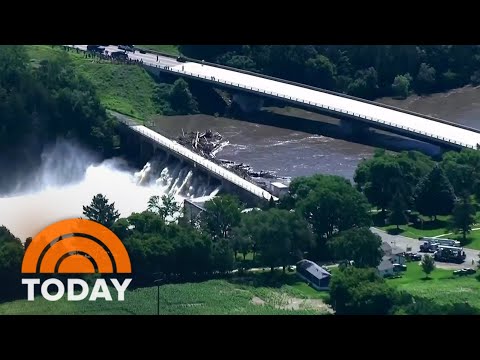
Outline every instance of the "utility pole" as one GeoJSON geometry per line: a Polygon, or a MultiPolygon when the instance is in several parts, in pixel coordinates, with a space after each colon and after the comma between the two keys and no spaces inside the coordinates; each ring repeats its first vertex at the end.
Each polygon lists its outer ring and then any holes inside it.
{"type": "Polygon", "coordinates": [[[160,278],[156,280],[153,282],[157,284],[157,315],[160,315],[160,283],[164,280],[160,278]]]}

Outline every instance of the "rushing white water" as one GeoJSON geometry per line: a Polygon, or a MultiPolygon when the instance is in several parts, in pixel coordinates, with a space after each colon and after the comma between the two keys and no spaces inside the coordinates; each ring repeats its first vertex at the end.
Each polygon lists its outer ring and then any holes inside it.
{"type": "Polygon", "coordinates": [[[204,179],[194,174],[190,167],[179,163],[164,164],[161,160],[151,160],[139,172],[129,168],[124,160],[118,158],[106,160],[95,165],[93,157],[78,146],[61,141],[42,155],[42,165],[39,171],[22,183],[28,183],[27,190],[8,195],[0,195],[0,225],[4,225],[16,236],[22,240],[37,233],[43,228],[54,222],[73,217],[82,217],[83,205],[88,205],[96,194],[101,193],[113,202],[122,216],[127,216],[134,212],[140,212],[146,210],[149,197],[154,195],[173,194],[179,204],[185,198],[207,200],[216,195],[219,189],[208,185],[204,179]]]}

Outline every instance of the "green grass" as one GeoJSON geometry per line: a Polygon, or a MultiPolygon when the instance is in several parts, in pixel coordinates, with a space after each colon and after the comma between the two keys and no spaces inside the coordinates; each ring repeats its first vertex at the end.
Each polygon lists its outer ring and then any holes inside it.
{"type": "Polygon", "coordinates": [[[285,274],[280,270],[275,270],[272,274],[270,270],[261,271],[249,272],[245,275],[237,278],[233,278],[230,282],[234,283],[256,287],[265,287],[278,289],[293,296],[305,299],[316,299],[327,300],[329,295],[327,291],[318,291],[308,285],[297,276],[295,272],[286,272],[285,274]]]}
{"type": "Polygon", "coordinates": [[[431,299],[441,305],[457,303],[467,302],[472,306],[480,309],[480,298],[478,294],[480,290],[480,282],[476,280],[475,275],[464,276],[458,277],[453,275],[453,270],[435,269],[430,275],[430,279],[425,279],[425,276],[419,263],[409,263],[406,271],[401,278],[386,280],[392,285],[399,289],[407,292],[414,296],[419,296],[431,299]]]}
{"type": "MultiPolygon", "coordinates": [[[[296,289],[285,287],[254,286],[246,284],[241,284],[225,280],[212,280],[200,283],[172,284],[160,286],[160,314],[188,315],[201,314],[308,314],[322,314],[317,310],[283,310],[275,307],[282,304],[290,297],[297,295],[296,289]],[[258,297],[265,301],[265,305],[256,305],[251,302],[254,296],[258,297]]],[[[156,314],[157,308],[157,287],[148,287],[125,292],[125,301],[121,302],[116,301],[108,302],[101,299],[94,302],[87,301],[69,302],[63,298],[56,302],[49,302],[40,297],[36,298],[34,302],[21,300],[0,304],[0,314],[57,314],[66,315],[95,314],[99,315],[116,314],[156,314]]],[[[113,289],[112,294],[115,300],[116,293],[113,289]]]]}
{"type": "MultiPolygon", "coordinates": [[[[396,225],[381,226],[380,222],[382,217],[380,213],[375,213],[372,218],[374,225],[390,234],[399,235],[417,239],[420,237],[433,237],[451,233],[452,231],[448,229],[448,223],[450,222],[451,216],[437,216],[437,220],[433,221],[426,217],[420,216],[423,220],[423,224],[413,225],[414,224],[401,225],[399,230],[396,225]]],[[[480,219],[480,212],[477,212],[476,217],[480,219]]],[[[473,226],[478,228],[478,224],[473,226]]]]}
{"type": "Polygon", "coordinates": [[[153,78],[142,68],[138,66],[119,64],[113,64],[109,61],[101,62],[93,62],[91,58],[86,59],[82,53],[77,54],[76,51],[66,52],[58,47],[53,48],[47,45],[31,45],[26,47],[33,64],[35,65],[42,60],[47,60],[65,54],[70,57],[76,70],[92,82],[102,103],[106,108],[131,116],[140,120],[145,120],[156,114],[157,110],[154,99],[156,84],[153,78]]]}
{"type": "MultiPolygon", "coordinates": [[[[475,230],[471,232],[469,233],[471,234],[467,234],[466,242],[463,245],[467,248],[475,249],[476,250],[480,250],[480,230],[475,230]]],[[[456,234],[453,236],[449,236],[450,239],[450,237],[463,243],[463,236],[460,234],[456,234]]]]}
{"type": "Polygon", "coordinates": [[[180,54],[178,47],[178,45],[135,45],[136,47],[141,48],[148,50],[152,50],[165,53],[176,56],[180,54]]]}
{"type": "Polygon", "coordinates": [[[390,234],[400,235],[416,239],[420,237],[432,237],[448,233],[449,232],[444,226],[436,224],[430,224],[424,223],[424,229],[418,228],[411,225],[401,225],[399,231],[395,225],[391,225],[380,227],[379,228],[385,231],[390,234]]]}

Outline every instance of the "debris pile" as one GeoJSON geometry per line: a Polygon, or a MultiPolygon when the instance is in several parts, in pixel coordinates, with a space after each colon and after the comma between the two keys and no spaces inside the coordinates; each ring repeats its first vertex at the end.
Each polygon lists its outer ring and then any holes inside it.
{"type": "Polygon", "coordinates": [[[207,130],[202,133],[197,131],[185,133],[182,129],[182,135],[177,138],[178,143],[184,146],[215,163],[224,167],[235,173],[244,179],[265,188],[266,184],[262,179],[278,179],[275,175],[268,171],[254,171],[249,165],[242,163],[237,163],[232,161],[215,158],[215,153],[222,145],[222,136],[217,132],[211,130],[207,130]]]}
{"type": "Polygon", "coordinates": [[[214,151],[218,149],[221,145],[222,136],[218,132],[214,132],[211,130],[207,130],[202,133],[198,132],[194,132],[184,133],[182,129],[182,135],[178,137],[178,142],[182,145],[192,150],[210,160],[214,159],[214,151]]]}

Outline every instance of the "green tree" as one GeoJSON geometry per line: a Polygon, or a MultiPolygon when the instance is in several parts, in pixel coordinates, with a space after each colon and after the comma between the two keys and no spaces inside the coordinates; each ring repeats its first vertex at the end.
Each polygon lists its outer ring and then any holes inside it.
{"type": "Polygon", "coordinates": [[[83,214],[89,219],[97,222],[109,228],[111,227],[120,216],[119,212],[115,208],[115,203],[109,204],[108,200],[105,196],[101,194],[96,194],[93,198],[90,205],[86,206],[83,206],[83,214]]]}
{"type": "Polygon", "coordinates": [[[303,216],[312,227],[313,231],[317,238],[316,254],[323,259],[328,259],[330,255],[325,241],[337,232],[356,227],[369,226],[371,221],[369,211],[369,205],[365,197],[353,187],[349,181],[341,177],[328,175],[315,175],[310,177],[300,177],[293,180],[289,187],[290,196],[294,199],[296,211],[303,216]]]}
{"type": "Polygon", "coordinates": [[[245,222],[243,220],[239,227],[235,227],[232,231],[232,248],[234,252],[235,258],[237,257],[237,253],[241,253],[243,256],[244,261],[248,253],[250,252],[252,245],[251,235],[249,229],[245,226],[245,222]]]}
{"type": "Polygon", "coordinates": [[[401,98],[406,98],[409,94],[410,88],[410,84],[412,80],[411,76],[408,73],[404,75],[398,75],[396,76],[392,85],[392,89],[395,95],[401,98]]]}
{"type": "Polygon", "coordinates": [[[218,58],[218,62],[226,65],[227,66],[250,71],[257,71],[257,66],[254,60],[249,57],[244,55],[240,55],[233,53],[227,53],[218,58]]]}
{"type": "MultiPolygon", "coordinates": [[[[441,166],[454,189],[455,193],[460,194],[464,193],[475,194],[480,194],[480,181],[477,179],[480,179],[480,152],[476,150],[466,149],[459,152],[455,151],[446,152],[442,157],[441,166]]],[[[480,199],[479,195],[476,199],[480,199]]]]}
{"type": "Polygon", "coordinates": [[[421,263],[422,269],[424,273],[425,273],[427,278],[429,278],[429,274],[435,270],[435,263],[433,257],[427,254],[428,255],[424,255],[421,263]]]}
{"type": "Polygon", "coordinates": [[[156,214],[149,211],[145,211],[141,213],[132,213],[127,219],[129,225],[135,232],[144,233],[165,233],[166,225],[163,219],[156,214]]]}
{"type": "Polygon", "coordinates": [[[472,227],[475,223],[475,216],[476,212],[474,207],[468,194],[464,194],[456,203],[453,210],[452,222],[451,227],[456,232],[461,232],[464,245],[466,242],[466,237],[468,233],[472,230],[472,227]]]}
{"type": "Polygon", "coordinates": [[[336,70],[335,65],[333,65],[327,57],[319,54],[314,58],[307,59],[306,64],[305,63],[307,76],[310,80],[310,83],[317,84],[324,88],[329,89],[333,89],[335,85],[335,80],[336,70]]]}
{"type": "Polygon", "coordinates": [[[127,238],[131,233],[130,224],[127,218],[119,218],[113,225],[111,229],[120,240],[123,240],[127,238]]]}
{"type": "Polygon", "coordinates": [[[20,240],[13,235],[6,227],[0,225],[0,283],[2,287],[2,291],[0,291],[0,300],[7,300],[15,297],[20,293],[21,279],[21,266],[23,258],[24,250],[23,246],[20,240]]]}
{"type": "Polygon", "coordinates": [[[374,157],[370,159],[362,161],[358,166],[354,175],[354,179],[357,189],[363,192],[371,204],[376,206],[384,212],[391,203],[396,192],[400,192],[404,199],[407,207],[413,203],[413,196],[415,188],[420,180],[433,169],[434,163],[432,159],[421,153],[414,151],[405,151],[398,154],[391,154],[384,151],[376,151],[374,157]]]}
{"type": "Polygon", "coordinates": [[[342,232],[327,242],[337,260],[354,260],[354,266],[363,268],[370,267],[376,267],[380,264],[383,254],[381,248],[382,241],[379,235],[372,233],[369,228],[365,227],[361,228],[351,229],[342,232]]]}
{"type": "Polygon", "coordinates": [[[372,67],[368,67],[370,68],[360,70],[356,72],[354,81],[348,85],[347,92],[352,95],[357,97],[369,99],[373,99],[377,96],[378,90],[378,80],[377,71],[372,67]]]}
{"type": "Polygon", "coordinates": [[[389,219],[390,223],[396,225],[398,230],[400,225],[404,225],[408,223],[408,219],[406,215],[407,206],[401,194],[398,191],[393,198],[390,207],[390,212],[389,219]]]}
{"type": "Polygon", "coordinates": [[[183,79],[177,79],[174,83],[169,96],[171,106],[174,111],[176,115],[182,115],[198,113],[198,104],[192,94],[190,90],[187,82],[183,79]]]}
{"type": "Polygon", "coordinates": [[[436,78],[436,69],[431,66],[425,63],[421,63],[416,80],[416,88],[419,93],[427,93],[433,90],[436,78]]]}
{"type": "Polygon", "coordinates": [[[161,197],[161,205],[159,196],[151,196],[148,202],[148,210],[155,213],[159,214],[164,221],[169,218],[173,219],[178,212],[179,212],[180,208],[172,194],[166,194],[161,197]]]}
{"type": "Polygon", "coordinates": [[[395,299],[395,292],[385,281],[377,275],[374,269],[364,268],[347,267],[335,273],[329,284],[330,302],[337,315],[386,315],[392,312],[395,299]]]}
{"type": "Polygon", "coordinates": [[[241,216],[241,206],[237,198],[230,195],[221,195],[223,196],[218,196],[210,200],[205,203],[205,210],[201,215],[201,227],[209,233],[214,239],[221,238],[226,238],[229,236],[232,229],[240,224],[241,216]]]}
{"type": "Polygon", "coordinates": [[[312,236],[307,223],[295,213],[286,210],[274,209],[270,209],[267,211],[256,211],[248,214],[251,220],[249,223],[249,229],[252,239],[257,245],[262,263],[270,267],[273,272],[275,266],[282,266],[285,272],[285,266],[292,261],[297,261],[303,258],[303,252],[311,247],[312,241],[312,236]]]}
{"type": "Polygon", "coordinates": [[[421,180],[416,189],[415,194],[415,204],[418,211],[423,215],[436,218],[437,215],[449,215],[454,207],[455,197],[454,191],[449,181],[440,167],[436,166],[432,171],[421,180]]]}

